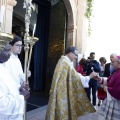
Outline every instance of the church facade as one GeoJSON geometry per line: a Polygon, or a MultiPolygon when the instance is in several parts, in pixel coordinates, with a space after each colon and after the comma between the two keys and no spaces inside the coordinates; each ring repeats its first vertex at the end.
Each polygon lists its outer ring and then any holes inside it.
{"type": "MultiPolygon", "coordinates": [[[[88,37],[87,32],[87,19],[84,14],[85,14],[87,5],[87,1],[83,0],[34,0],[32,1],[36,6],[36,11],[33,11],[31,17],[30,30],[30,34],[31,36],[34,24],[35,22],[36,24],[36,29],[35,36],[39,38],[39,41],[34,45],[30,68],[32,75],[29,81],[30,81],[30,85],[33,90],[37,91],[42,90],[48,95],[49,91],[51,84],[53,73],[57,62],[61,55],[64,54],[65,49],[69,46],[75,46],[77,47],[80,54],[84,54],[84,53],[86,49],[87,37],[88,37]]],[[[25,15],[25,9],[23,9],[23,6],[24,0],[0,0],[0,5],[4,5],[5,9],[2,27],[2,31],[8,33],[14,32],[18,35],[24,38],[25,28],[25,21],[24,23],[25,15]]],[[[21,61],[22,61],[24,66],[24,52],[21,57],[21,61]]]]}

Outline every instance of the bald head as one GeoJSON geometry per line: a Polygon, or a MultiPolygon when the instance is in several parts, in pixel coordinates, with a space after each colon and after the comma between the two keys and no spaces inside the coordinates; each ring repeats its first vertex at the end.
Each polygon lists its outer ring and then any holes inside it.
{"type": "Polygon", "coordinates": [[[116,57],[118,55],[116,53],[112,53],[111,52],[110,59],[112,63],[112,59],[116,57]]]}

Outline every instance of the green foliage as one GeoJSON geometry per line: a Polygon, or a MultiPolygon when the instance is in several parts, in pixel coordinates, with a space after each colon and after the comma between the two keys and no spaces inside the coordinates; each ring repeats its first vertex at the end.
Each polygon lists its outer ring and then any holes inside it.
{"type": "Polygon", "coordinates": [[[92,12],[93,4],[94,0],[87,0],[87,7],[85,15],[87,17],[89,25],[88,26],[88,34],[90,37],[91,33],[91,28],[90,21],[91,23],[90,19],[92,15],[93,17],[92,12]]]}

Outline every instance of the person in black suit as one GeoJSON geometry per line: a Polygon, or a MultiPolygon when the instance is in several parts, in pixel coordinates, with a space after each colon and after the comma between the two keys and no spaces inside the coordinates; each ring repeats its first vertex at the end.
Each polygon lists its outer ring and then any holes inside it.
{"type": "MultiPolygon", "coordinates": [[[[107,63],[105,66],[104,77],[108,77],[112,74],[113,70],[113,67],[111,63],[107,63]]],[[[112,63],[112,59],[116,56],[116,53],[112,53],[110,56],[110,60],[112,63]]]]}
{"type": "MultiPolygon", "coordinates": [[[[91,52],[90,55],[86,61],[84,68],[84,73],[85,71],[87,76],[91,74],[93,71],[93,70],[98,73],[100,72],[100,66],[99,61],[98,63],[96,59],[95,61],[95,53],[93,52],[91,52]]],[[[96,79],[95,81],[93,77],[92,79],[90,79],[89,83],[89,87],[87,88],[85,88],[87,95],[90,101],[91,101],[91,88],[92,90],[92,102],[94,107],[96,107],[96,96],[97,86],[97,82],[96,79]]]]}

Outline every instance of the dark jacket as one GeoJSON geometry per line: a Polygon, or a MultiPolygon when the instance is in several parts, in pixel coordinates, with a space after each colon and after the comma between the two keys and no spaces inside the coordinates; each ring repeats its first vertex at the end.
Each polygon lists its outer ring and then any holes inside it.
{"type": "Polygon", "coordinates": [[[110,75],[110,63],[108,63],[105,65],[104,76],[105,77],[109,77],[110,75]]]}
{"type": "MultiPolygon", "coordinates": [[[[91,68],[93,67],[95,72],[100,72],[100,66],[99,62],[98,62],[95,60],[91,60],[89,63],[88,60],[85,64],[84,69],[84,73],[85,71],[87,76],[88,76],[93,72],[91,68]]],[[[90,83],[93,84],[91,83],[96,83],[97,85],[97,81],[93,79],[90,79],[89,85],[90,83]]]]}

